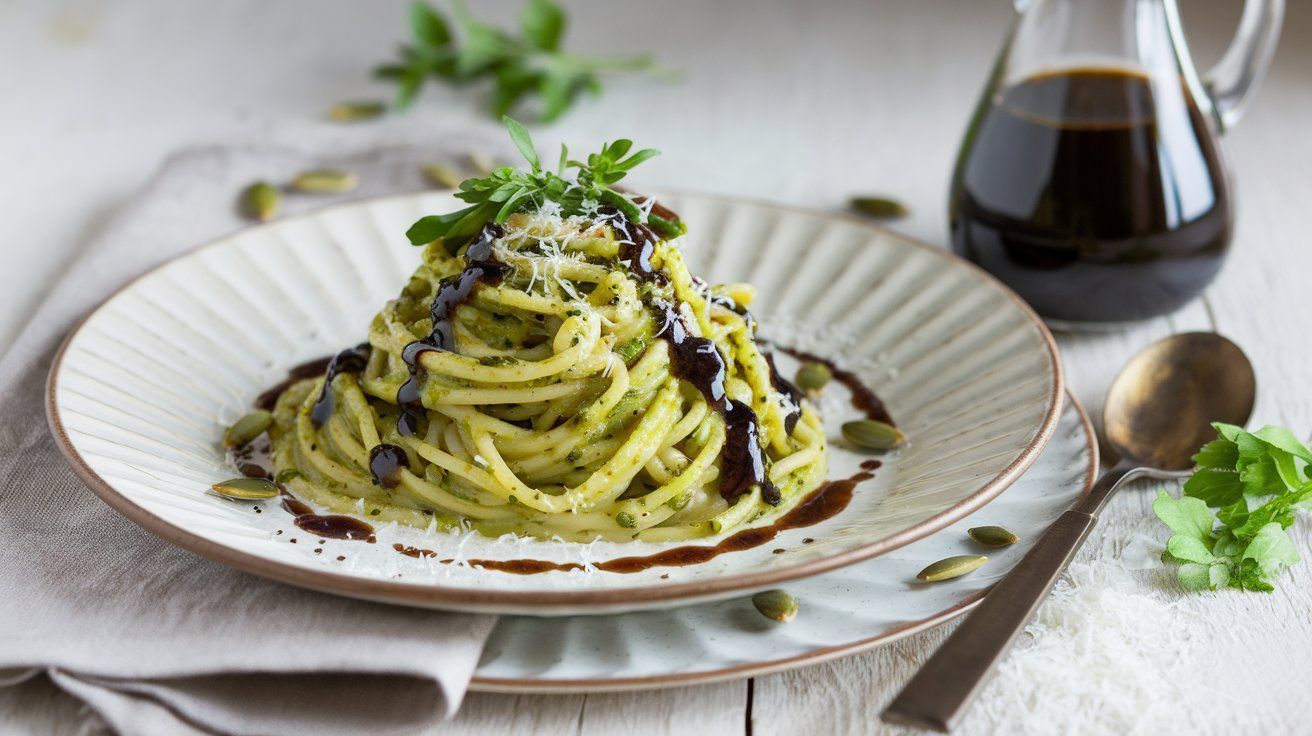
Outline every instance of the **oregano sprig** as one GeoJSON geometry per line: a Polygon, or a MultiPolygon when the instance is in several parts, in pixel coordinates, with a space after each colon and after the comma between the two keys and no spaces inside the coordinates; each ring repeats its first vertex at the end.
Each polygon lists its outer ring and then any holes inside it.
{"type": "Polygon", "coordinates": [[[409,108],[429,78],[460,86],[484,78],[492,78],[491,112],[499,117],[518,109],[532,97],[539,97],[538,118],[545,123],[565,113],[583,92],[600,93],[602,73],[621,71],[653,71],[658,67],[650,56],[604,58],[568,53],[561,48],[568,21],[563,9],[550,0],[528,0],[521,12],[519,38],[477,19],[461,0],[452,0],[453,13],[451,21],[423,0],[413,3],[409,12],[411,42],[401,46],[398,60],[375,68],[375,77],[396,83],[394,108],[401,110],[409,108]]]}
{"type": "Polygon", "coordinates": [[[455,196],[471,206],[447,214],[426,216],[415,222],[406,234],[412,244],[423,245],[441,238],[448,251],[453,253],[490,223],[501,223],[516,212],[535,209],[549,201],[558,204],[562,216],[593,214],[602,206],[612,207],[633,222],[645,224],[664,238],[676,238],[686,230],[682,223],[650,214],[627,196],[612,187],[634,168],[660,153],[653,149],[643,149],[630,153],[634,143],[626,138],[603,144],[601,151],[588,155],[585,162],[569,159],[567,148],[562,145],[557,170],[543,170],[540,157],[528,131],[522,124],[507,115],[502,118],[512,141],[530,166],[528,170],[508,166],[497,168],[484,177],[463,180],[455,196]],[[565,175],[570,168],[575,170],[572,180],[565,175]]]}

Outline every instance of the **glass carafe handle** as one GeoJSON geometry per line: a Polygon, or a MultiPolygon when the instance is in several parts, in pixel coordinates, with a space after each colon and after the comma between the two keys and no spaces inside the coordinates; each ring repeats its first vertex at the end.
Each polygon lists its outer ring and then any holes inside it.
{"type": "MultiPolygon", "coordinates": [[[[1242,17],[1236,35],[1221,60],[1201,78],[1213,104],[1223,132],[1233,127],[1242,116],[1267,70],[1277,45],[1285,9],[1285,0],[1246,0],[1242,17]]],[[[1168,11],[1174,12],[1174,2],[1167,2],[1168,11]]],[[[1178,19],[1174,19],[1176,28],[1180,27],[1178,19]]]]}

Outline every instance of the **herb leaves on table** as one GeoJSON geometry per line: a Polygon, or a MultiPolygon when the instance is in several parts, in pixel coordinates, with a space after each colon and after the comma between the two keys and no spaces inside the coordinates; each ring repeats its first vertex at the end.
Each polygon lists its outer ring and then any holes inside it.
{"type": "Polygon", "coordinates": [[[411,44],[401,46],[398,61],[375,68],[375,76],[396,83],[395,108],[403,111],[411,105],[429,78],[460,86],[484,78],[492,79],[491,111],[497,118],[518,109],[533,96],[539,97],[538,118],[544,122],[553,121],[570,108],[582,92],[601,92],[601,73],[616,71],[653,71],[657,66],[649,56],[617,58],[594,57],[569,53],[561,48],[568,20],[563,9],[550,0],[528,0],[521,13],[519,37],[476,19],[461,0],[453,0],[450,20],[424,1],[416,2],[410,9],[411,44]]]}
{"type": "Polygon", "coordinates": [[[1203,447],[1193,459],[1198,468],[1184,485],[1184,496],[1176,500],[1162,490],[1153,505],[1154,512],[1174,533],[1167,543],[1162,560],[1179,565],[1178,574],[1181,584],[1189,590],[1217,589],[1225,586],[1269,593],[1273,588],[1271,581],[1277,574],[1300,559],[1287,530],[1294,522],[1297,509],[1312,506],[1312,452],[1287,429],[1270,425],[1252,433],[1233,425],[1214,423],[1219,437],[1203,447]]]}

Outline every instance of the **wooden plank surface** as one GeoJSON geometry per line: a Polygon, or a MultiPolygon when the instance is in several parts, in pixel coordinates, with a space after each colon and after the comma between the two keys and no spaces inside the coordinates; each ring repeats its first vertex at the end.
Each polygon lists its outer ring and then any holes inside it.
{"type": "MultiPolygon", "coordinates": [[[[949,168],[966,119],[1010,16],[1005,2],[867,0],[621,3],[567,1],[577,20],[576,38],[592,38],[601,51],[621,50],[635,35],[685,75],[675,87],[617,82],[602,103],[592,102],[541,136],[579,144],[624,133],[666,150],[652,166],[652,181],[835,208],[853,192],[888,192],[907,200],[914,212],[898,229],[939,244],[946,242],[945,195],[949,168]]],[[[186,143],[231,138],[315,145],[344,142],[344,131],[317,121],[323,107],[339,98],[368,93],[362,74],[398,37],[404,2],[384,10],[340,0],[313,3],[313,33],[303,29],[309,3],[225,3],[95,3],[17,3],[0,10],[0,81],[28,104],[16,110],[0,159],[14,162],[0,181],[0,197],[13,203],[10,227],[36,238],[22,254],[0,253],[5,297],[0,336],[15,332],[46,279],[170,148],[186,143]],[[177,55],[164,80],[143,77],[143,59],[177,55]],[[79,109],[115,110],[94,129],[69,122],[79,109]],[[171,94],[183,86],[207,90],[204,101],[171,94]],[[246,83],[268,67],[281,79],[246,83]],[[38,161],[18,148],[53,152],[38,161]]],[[[1254,421],[1285,424],[1305,433],[1312,423],[1312,245],[1302,225],[1312,201],[1312,139],[1304,131],[1312,115],[1311,3],[1291,2],[1283,47],[1258,102],[1227,142],[1239,193],[1235,252],[1208,298],[1168,318],[1109,335],[1060,335],[1069,383],[1095,416],[1110,378],[1130,355],[1153,339],[1181,330],[1216,328],[1239,342],[1256,362],[1261,391],[1254,421]]],[[[434,733],[654,734],[715,733],[858,734],[890,732],[876,720],[883,705],[952,628],[950,624],[866,654],[747,682],[639,693],[559,696],[470,695],[460,715],[434,733]]],[[[1272,596],[1218,597],[1203,614],[1244,622],[1222,649],[1229,658],[1258,653],[1289,669],[1299,665],[1279,651],[1287,640],[1308,644],[1311,564],[1303,564],[1272,596]]],[[[0,733],[82,733],[90,721],[78,703],[40,679],[0,691],[0,733]]],[[[415,115],[350,134],[349,146],[393,139],[418,140],[426,123],[492,129],[467,102],[436,90],[415,115]]],[[[1115,498],[1079,560],[1090,563],[1124,552],[1127,536],[1151,529],[1148,485],[1115,498]]],[[[1182,2],[1196,56],[1217,59],[1236,17],[1237,2],[1182,2]]],[[[1220,728],[1236,705],[1219,698],[1184,704],[1220,728]]],[[[962,728],[970,734],[1007,720],[983,712],[962,728]]],[[[999,701],[1015,695],[1015,682],[1004,680],[984,696],[999,701]]],[[[1312,529],[1303,521],[1299,542],[1305,558],[1312,558],[1312,529]]],[[[1260,681],[1264,673],[1240,662],[1235,677],[1260,681]]],[[[489,12],[510,17],[518,2],[491,2],[489,12]]],[[[1110,684],[1090,683],[1087,695],[1095,703],[1110,684]]],[[[1306,683],[1308,666],[1280,673],[1306,683]]],[[[1288,723],[1271,713],[1269,733],[1288,723]]],[[[1072,677],[1090,663],[1074,660],[1072,677]]]]}

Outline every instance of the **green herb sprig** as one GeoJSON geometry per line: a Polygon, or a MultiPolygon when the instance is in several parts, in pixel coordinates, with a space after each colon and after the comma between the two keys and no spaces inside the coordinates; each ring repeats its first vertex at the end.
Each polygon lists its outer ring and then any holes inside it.
{"type": "Polygon", "coordinates": [[[544,169],[529,133],[523,125],[509,116],[503,116],[503,121],[513,142],[530,166],[529,170],[507,166],[495,169],[485,177],[464,179],[455,196],[471,206],[447,214],[426,216],[414,223],[406,234],[412,244],[423,245],[442,238],[446,248],[453,254],[488,223],[503,223],[512,213],[534,209],[549,201],[558,203],[562,216],[591,214],[601,206],[613,207],[631,221],[646,224],[664,238],[678,237],[685,231],[684,225],[646,212],[632,200],[612,187],[637,165],[659,154],[655,149],[644,149],[631,153],[633,142],[625,138],[604,144],[599,152],[590,154],[585,162],[569,159],[567,148],[563,144],[555,172],[544,169]],[[569,168],[576,170],[572,181],[564,176],[569,168]]]}
{"type": "Polygon", "coordinates": [[[539,120],[552,122],[570,108],[582,92],[600,93],[603,72],[628,71],[653,71],[658,67],[651,57],[603,58],[567,53],[561,47],[568,20],[563,9],[550,0],[528,0],[520,15],[520,38],[474,18],[462,0],[453,0],[453,23],[424,1],[414,3],[409,12],[411,43],[401,46],[398,61],[375,68],[375,77],[396,82],[395,109],[404,110],[412,104],[428,78],[459,85],[485,78],[492,78],[491,112],[498,117],[514,111],[531,96],[540,97],[539,120]]]}
{"type": "Polygon", "coordinates": [[[1180,583],[1189,590],[1217,589],[1225,586],[1270,593],[1274,576],[1300,559],[1296,548],[1286,529],[1294,523],[1297,509],[1312,506],[1312,453],[1286,428],[1268,426],[1251,433],[1231,424],[1215,423],[1219,438],[1206,444],[1193,459],[1198,468],[1184,485],[1184,496],[1176,500],[1162,490],[1153,504],[1154,513],[1174,532],[1163,554],[1163,561],[1177,564],[1180,583]]]}

